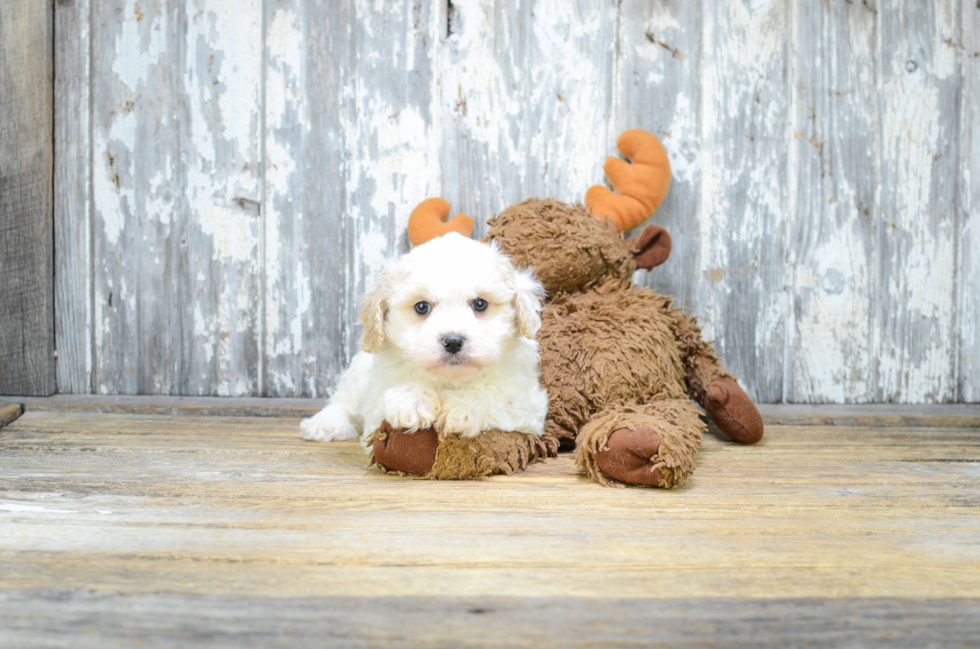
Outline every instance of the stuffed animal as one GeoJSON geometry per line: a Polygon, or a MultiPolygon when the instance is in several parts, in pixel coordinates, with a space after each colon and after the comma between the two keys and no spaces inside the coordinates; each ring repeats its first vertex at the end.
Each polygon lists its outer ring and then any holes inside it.
{"type": "MultiPolygon", "coordinates": [[[[666,229],[650,224],[635,238],[625,239],[623,234],[643,222],[659,208],[669,188],[670,170],[667,154],[657,137],[640,129],[622,133],[617,147],[630,162],[610,157],[603,168],[617,194],[600,185],[588,189],[584,205],[535,198],[513,205],[491,219],[485,241],[494,241],[520,267],[531,266],[548,294],[537,338],[540,346],[542,382],[549,394],[549,414],[543,438],[505,431],[492,431],[469,440],[427,429],[410,434],[385,427],[369,435],[373,462],[384,470],[445,479],[459,479],[514,472],[539,459],[554,455],[559,447],[576,447],[576,464],[592,479],[604,485],[678,486],[693,470],[705,426],[691,400],[700,404],[721,431],[735,441],[751,445],[763,437],[763,421],[754,404],[721,363],[693,320],[673,305],[673,299],[633,285],[632,276],[637,268],[651,269],[667,261],[672,243],[666,229]]],[[[438,198],[422,202],[410,217],[409,236],[415,246],[451,230],[470,234],[473,220],[462,214],[447,222],[450,205],[438,198]]]]}

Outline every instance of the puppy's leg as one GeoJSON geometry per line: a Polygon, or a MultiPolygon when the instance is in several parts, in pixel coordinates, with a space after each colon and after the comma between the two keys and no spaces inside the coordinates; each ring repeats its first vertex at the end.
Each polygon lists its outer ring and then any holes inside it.
{"type": "Polygon", "coordinates": [[[408,383],[387,389],[383,396],[385,420],[394,428],[398,428],[410,433],[422,429],[431,427],[436,421],[439,414],[441,405],[439,395],[432,389],[418,383],[408,383]]]}
{"type": "Polygon", "coordinates": [[[331,441],[352,439],[358,437],[360,421],[358,414],[358,406],[373,365],[373,355],[360,351],[352,360],[350,367],[342,376],[335,392],[329,400],[327,406],[314,416],[303,420],[300,425],[302,438],[314,441],[331,441]]]}
{"type": "Polygon", "coordinates": [[[457,434],[465,438],[476,437],[486,430],[493,428],[488,416],[488,411],[480,401],[479,395],[468,391],[449,391],[443,394],[445,404],[438,421],[438,427],[444,434],[457,434]]]}
{"type": "Polygon", "coordinates": [[[537,381],[537,376],[532,369],[518,379],[513,378],[498,384],[476,386],[460,390],[449,390],[442,393],[442,409],[436,427],[445,434],[457,434],[465,438],[472,438],[490,430],[517,432],[541,437],[544,433],[545,419],[548,408],[547,394],[537,381]]]}

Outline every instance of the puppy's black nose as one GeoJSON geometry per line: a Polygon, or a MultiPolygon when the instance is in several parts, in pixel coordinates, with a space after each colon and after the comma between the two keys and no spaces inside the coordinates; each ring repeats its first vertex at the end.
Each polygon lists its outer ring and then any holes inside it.
{"type": "Polygon", "coordinates": [[[442,337],[441,342],[446,351],[452,354],[457,354],[462,348],[465,342],[465,338],[463,336],[456,334],[449,334],[442,337]]]}

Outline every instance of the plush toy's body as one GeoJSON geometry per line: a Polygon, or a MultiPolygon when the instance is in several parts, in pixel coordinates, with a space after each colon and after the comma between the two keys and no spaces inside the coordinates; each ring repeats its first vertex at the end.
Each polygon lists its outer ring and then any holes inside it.
{"type": "MultiPolygon", "coordinates": [[[[610,158],[605,169],[619,195],[599,186],[589,190],[585,205],[570,205],[549,199],[530,199],[511,207],[490,220],[486,241],[495,241],[518,267],[531,266],[549,294],[537,337],[540,347],[542,381],[550,396],[545,438],[534,442],[519,434],[493,430],[481,444],[465,444],[432,430],[410,434],[386,429],[373,434],[374,460],[383,468],[439,478],[465,478],[518,470],[531,461],[554,453],[559,445],[577,447],[577,464],[599,483],[673,487],[691,473],[705,426],[690,400],[698,402],[726,435],[741,443],[754,443],[762,437],[763,425],[757,409],[721,364],[694,321],[674,307],[672,299],[632,285],[632,276],[637,267],[650,269],[668,259],[671,238],[662,227],[648,226],[636,239],[624,239],[622,233],[648,217],[661,204],[669,183],[669,167],[662,146],[651,134],[633,130],[620,137],[619,147],[634,163],[610,158]]],[[[427,236],[437,236],[448,214],[448,205],[439,203],[427,236]]],[[[413,214],[417,233],[425,221],[413,214]]]]}

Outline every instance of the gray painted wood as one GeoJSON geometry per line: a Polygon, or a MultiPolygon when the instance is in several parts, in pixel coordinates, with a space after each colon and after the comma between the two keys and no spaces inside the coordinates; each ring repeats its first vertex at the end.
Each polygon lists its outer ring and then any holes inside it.
{"type": "MultiPolygon", "coordinates": [[[[385,260],[410,249],[406,231],[409,214],[417,203],[440,192],[439,85],[435,67],[437,47],[445,26],[435,5],[404,1],[387,4],[355,3],[350,25],[339,27],[349,35],[352,52],[348,82],[341,97],[350,110],[343,125],[345,133],[345,162],[344,227],[347,258],[345,303],[347,328],[342,343],[350,355],[356,351],[360,333],[358,296],[371,286],[368,280],[380,271],[385,260]]],[[[336,287],[337,278],[330,281],[336,287]]]]}
{"type": "Polygon", "coordinates": [[[789,45],[790,6],[785,2],[729,3],[702,13],[701,112],[702,129],[700,238],[702,270],[701,297],[693,313],[700,315],[705,336],[716,339],[716,349],[730,370],[741,379],[750,395],[763,402],[782,401],[786,339],[786,307],[789,296],[786,272],[786,249],[789,171],[790,58],[793,53],[789,45]]]}
{"type": "MultiPolygon", "coordinates": [[[[180,242],[170,241],[179,250],[177,276],[179,303],[172,305],[181,337],[178,393],[222,396],[254,394],[259,390],[261,295],[262,103],[262,0],[185,0],[174,7],[178,17],[176,43],[180,64],[172,71],[179,93],[171,107],[177,114],[179,157],[176,168],[180,191],[176,214],[180,242]]],[[[154,343],[146,346],[154,356],[149,362],[158,367],[172,368],[177,360],[165,341],[154,343]]],[[[149,331],[162,333],[162,327],[155,326],[149,331]]]]}
{"type": "Polygon", "coordinates": [[[507,206],[532,196],[552,196],[571,202],[582,202],[587,187],[603,181],[602,166],[606,156],[614,152],[615,135],[611,121],[617,11],[614,3],[562,2],[529,2],[514,6],[505,2],[453,3],[449,20],[443,67],[442,106],[443,193],[455,210],[469,214],[478,222],[475,236],[483,236],[484,222],[507,206]]]}
{"type": "Polygon", "coordinates": [[[62,391],[134,394],[325,396],[358,344],[358,297],[385,259],[407,249],[406,218],[418,200],[440,193],[479,224],[512,203],[535,194],[580,201],[625,128],[644,127],[660,135],[673,160],[673,188],[655,221],[671,229],[676,249],[667,265],[637,279],[688,306],[751,394],[761,401],[828,402],[980,400],[979,254],[976,121],[978,10],[969,0],[710,3],[651,0],[505,3],[489,0],[373,6],[306,0],[197,1],[76,0],[58,6],[57,314],[60,383],[62,391]],[[86,127],[86,92],[91,95],[91,142],[86,127]],[[87,83],[88,34],[96,44],[87,83]]]}
{"type": "MultiPolygon", "coordinates": [[[[184,372],[181,363],[182,338],[194,335],[181,329],[182,311],[193,308],[192,296],[181,295],[180,256],[189,242],[181,216],[185,189],[179,173],[182,156],[179,125],[185,119],[177,110],[181,90],[182,10],[172,2],[142,3],[124,0],[92,0],[90,33],[92,42],[101,45],[92,48],[91,90],[92,104],[92,186],[93,362],[92,373],[93,391],[104,394],[179,393],[184,372]]],[[[187,271],[197,274],[199,266],[187,271]]]]}
{"type": "Polygon", "coordinates": [[[187,2],[145,3],[96,1],[92,38],[104,45],[93,52],[93,178],[95,391],[100,393],[249,394],[258,390],[259,263],[261,16],[258,3],[187,2]]]}
{"type": "Polygon", "coordinates": [[[51,3],[44,0],[0,3],[0,393],[48,395],[55,391],[53,252],[53,20],[51,3]]]}
{"type": "Polygon", "coordinates": [[[441,83],[441,146],[445,160],[441,192],[455,212],[468,213],[477,222],[474,237],[483,237],[485,221],[509,205],[528,197],[524,192],[527,161],[524,112],[527,108],[525,101],[527,91],[526,68],[521,59],[525,44],[531,39],[532,24],[529,5],[510,7],[506,3],[488,2],[453,3],[446,19],[446,39],[443,49],[443,79],[441,83]]]}
{"type": "Polygon", "coordinates": [[[924,3],[881,0],[877,5],[879,43],[877,92],[881,111],[880,136],[879,202],[876,223],[877,250],[874,303],[876,401],[942,402],[955,400],[954,321],[955,232],[959,77],[957,73],[955,40],[961,4],[953,0],[924,3]]]}
{"type": "Polygon", "coordinates": [[[963,84],[959,101],[960,120],[957,138],[960,147],[958,181],[958,233],[956,238],[959,248],[959,255],[955,288],[958,298],[958,319],[956,323],[958,339],[957,396],[959,401],[980,402],[980,289],[980,182],[980,7],[974,9],[971,2],[965,2],[962,6],[960,46],[958,50],[963,84]]]}
{"type": "Polygon", "coordinates": [[[795,171],[790,179],[792,220],[790,224],[787,269],[792,282],[787,351],[786,400],[796,402],[874,401],[874,353],[872,347],[872,308],[874,297],[875,222],[879,215],[875,197],[877,189],[879,120],[875,82],[876,10],[868,4],[839,2],[820,4],[800,0],[793,4],[794,51],[791,154],[795,171]]]}
{"type": "Polygon", "coordinates": [[[345,341],[350,326],[345,277],[347,266],[345,235],[345,126],[352,120],[351,98],[343,94],[349,77],[348,5],[334,7],[317,0],[285,0],[266,3],[264,83],[265,135],[263,245],[264,273],[262,358],[264,362],[262,394],[280,396],[320,396],[335,383],[348,357],[345,341]]]}
{"type": "Polygon", "coordinates": [[[54,145],[55,239],[55,333],[57,348],[57,387],[61,393],[86,393],[92,390],[92,234],[90,214],[91,202],[91,148],[90,88],[91,42],[89,36],[90,0],[60,1],[54,3],[55,19],[54,61],[55,65],[54,145]]]}
{"type": "Polygon", "coordinates": [[[669,152],[672,172],[671,185],[665,202],[650,222],[666,227],[671,234],[673,243],[672,253],[666,264],[649,272],[639,271],[634,279],[666,295],[673,295],[680,305],[695,306],[700,304],[701,286],[710,279],[701,267],[701,228],[699,223],[701,174],[701,92],[699,80],[701,60],[700,8],[698,4],[685,1],[631,0],[621,3],[615,76],[614,102],[616,106],[614,135],[631,128],[642,128],[657,135],[669,152]]]}

